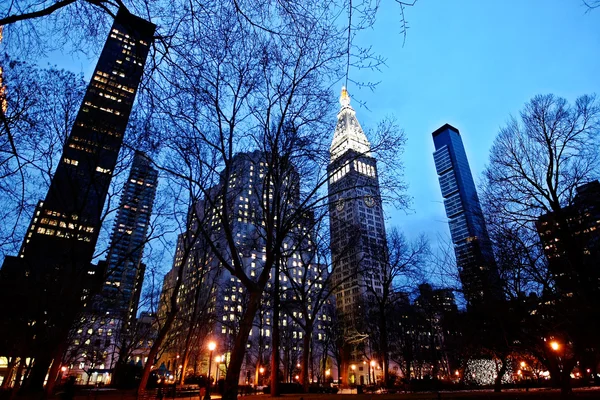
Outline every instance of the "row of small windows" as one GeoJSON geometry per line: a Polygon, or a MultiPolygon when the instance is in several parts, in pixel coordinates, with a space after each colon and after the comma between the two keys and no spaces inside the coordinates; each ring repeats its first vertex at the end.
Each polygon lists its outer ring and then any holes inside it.
{"type": "MultiPolygon", "coordinates": [[[[63,238],[70,238],[75,236],[69,232],[64,232],[60,230],[41,227],[37,228],[37,233],[46,235],[51,236],[55,236],[63,238]]],[[[77,240],[88,242],[90,242],[91,238],[85,235],[78,234],[77,236],[77,240]]]]}
{"type": "MultiPolygon", "coordinates": [[[[113,114],[119,116],[121,115],[121,112],[117,110],[111,108],[103,107],[98,106],[88,101],[83,102],[85,105],[96,109],[100,109],[102,111],[113,114]]],[[[83,106],[82,111],[87,112],[89,111],[89,109],[83,106]]]]}
{"type": "Polygon", "coordinates": [[[358,160],[354,160],[354,169],[360,173],[364,175],[370,176],[373,177],[375,176],[375,169],[374,167],[363,162],[358,160]]]}
{"type": "Polygon", "coordinates": [[[340,179],[346,174],[350,171],[350,165],[347,163],[339,169],[332,175],[330,179],[330,183],[334,183],[340,179]]]}
{"type": "Polygon", "coordinates": [[[443,173],[452,167],[449,151],[447,146],[443,146],[434,153],[434,161],[438,175],[444,174],[443,173]]]}

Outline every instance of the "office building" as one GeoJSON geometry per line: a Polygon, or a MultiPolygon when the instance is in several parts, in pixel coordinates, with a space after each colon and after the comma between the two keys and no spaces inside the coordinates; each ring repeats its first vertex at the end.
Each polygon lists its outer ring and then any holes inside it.
{"type": "Polygon", "coordinates": [[[91,295],[103,281],[102,271],[89,269],[99,233],[105,200],[145,62],[156,26],[120,8],[118,12],[93,74],[44,201],[38,205],[18,256],[6,258],[0,276],[0,293],[6,304],[15,303],[28,305],[4,316],[0,329],[0,337],[9,337],[6,348],[0,348],[0,353],[8,352],[18,356],[33,356],[36,360],[28,383],[32,389],[41,387],[50,364],[65,351],[66,339],[71,324],[81,307],[89,302],[91,295]],[[15,339],[14,332],[21,332],[15,339]],[[94,276],[93,283],[86,284],[94,276]]]}
{"type": "Polygon", "coordinates": [[[474,182],[460,134],[458,129],[446,123],[432,133],[435,148],[434,159],[452,239],[464,295],[469,306],[479,304],[487,298],[492,299],[497,299],[501,296],[498,271],[495,263],[491,244],[474,182]]]}
{"type": "MultiPolygon", "coordinates": [[[[350,98],[347,91],[343,87],[340,99],[341,108],[337,116],[337,123],[330,151],[330,162],[328,166],[329,183],[328,187],[332,264],[333,262],[332,280],[335,290],[337,309],[349,335],[364,332],[362,324],[368,303],[367,289],[382,291],[383,274],[382,264],[386,262],[386,236],[377,169],[377,160],[370,154],[370,144],[357,120],[355,111],[350,105],[350,98]]],[[[342,384],[366,382],[367,371],[360,371],[363,367],[359,365],[359,374],[354,373],[349,377],[357,382],[348,382],[348,372],[352,363],[362,363],[362,357],[357,346],[345,346],[341,370],[342,384]]]]}

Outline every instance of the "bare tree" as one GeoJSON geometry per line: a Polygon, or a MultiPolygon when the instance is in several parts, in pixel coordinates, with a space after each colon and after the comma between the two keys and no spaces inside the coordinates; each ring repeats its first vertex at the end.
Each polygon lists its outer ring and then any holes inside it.
{"type": "Polygon", "coordinates": [[[47,187],[69,133],[85,91],[86,85],[81,76],[53,68],[41,69],[27,63],[4,56],[1,61],[5,90],[3,98],[3,108],[0,112],[0,192],[2,200],[2,218],[4,222],[0,231],[0,248],[4,253],[17,251],[25,230],[25,226],[32,216],[37,199],[43,197],[43,190],[47,187]]]}
{"type": "MultiPolygon", "coordinates": [[[[390,355],[389,336],[390,315],[393,311],[395,304],[404,296],[408,287],[414,287],[415,283],[422,280],[421,272],[429,252],[429,245],[425,236],[420,236],[412,243],[407,241],[403,234],[394,228],[387,236],[387,249],[382,249],[381,254],[385,259],[379,264],[382,270],[376,269],[368,272],[371,276],[367,275],[367,283],[365,287],[369,300],[368,304],[369,312],[376,315],[376,336],[371,338],[377,350],[378,355],[382,362],[383,376],[383,383],[387,386],[389,379],[389,367],[390,355]],[[373,274],[381,275],[381,292],[375,286],[370,284],[369,279],[378,279],[373,274]]],[[[369,359],[373,358],[372,353],[369,359]]]]}
{"type": "MultiPolygon", "coordinates": [[[[596,150],[600,125],[600,108],[594,96],[581,96],[571,106],[565,99],[550,95],[538,95],[527,103],[518,120],[512,117],[507,126],[501,129],[490,152],[490,163],[485,172],[484,198],[490,219],[499,221],[495,229],[499,239],[506,234],[518,250],[518,257],[511,256],[512,268],[509,273],[518,275],[527,272],[530,283],[543,284],[545,303],[555,305],[551,308],[539,307],[539,312],[546,313],[542,323],[545,337],[561,337],[570,349],[563,354],[564,367],[561,374],[561,386],[564,394],[570,391],[569,373],[575,362],[591,344],[588,332],[591,327],[582,321],[597,320],[593,307],[589,307],[597,296],[595,290],[586,285],[584,251],[569,228],[568,217],[564,210],[573,204],[577,187],[598,177],[600,159],[596,150]],[[535,223],[540,216],[551,214],[557,223],[557,232],[559,240],[556,245],[562,253],[561,260],[566,264],[575,281],[582,282],[575,296],[566,297],[559,294],[574,290],[556,281],[556,275],[546,275],[544,263],[539,261],[539,242],[535,236],[535,223]]],[[[512,280],[521,288],[524,283],[512,280]]],[[[504,256],[511,255],[510,251],[499,254],[504,256]]],[[[538,347],[548,347],[543,343],[537,343],[538,347]]],[[[535,333],[538,340],[541,334],[535,333]]]]}

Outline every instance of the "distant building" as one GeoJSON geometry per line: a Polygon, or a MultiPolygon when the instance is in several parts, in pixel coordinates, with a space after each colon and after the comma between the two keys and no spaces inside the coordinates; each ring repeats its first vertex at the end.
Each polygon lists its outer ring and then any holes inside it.
{"type": "Polygon", "coordinates": [[[136,319],[145,270],[142,258],[156,191],[158,173],[148,156],[138,150],[135,154],[129,174],[123,188],[111,238],[107,260],[103,262],[105,280],[100,293],[96,295],[84,314],[83,320],[78,320],[73,328],[71,345],[66,358],[72,369],[70,373],[76,375],[81,383],[86,383],[90,371],[95,374],[92,379],[106,383],[110,378],[119,356],[128,357],[130,352],[134,350],[136,344],[131,342],[135,336],[136,319]],[[86,341],[95,342],[91,351],[86,341]],[[93,352],[100,352],[94,357],[88,357],[93,352]]]}
{"type": "Polygon", "coordinates": [[[585,290],[588,294],[600,291],[600,270],[599,266],[600,254],[600,183],[596,180],[576,188],[576,193],[572,205],[564,207],[560,214],[550,213],[541,216],[537,221],[536,226],[549,262],[549,268],[555,280],[557,288],[564,296],[571,296],[575,293],[585,290]],[[568,258],[565,251],[570,251],[570,257],[568,258]]]}
{"type": "Polygon", "coordinates": [[[450,231],[464,294],[469,306],[481,302],[487,298],[497,298],[501,296],[498,272],[482,211],[464,147],[458,130],[447,123],[432,133],[435,148],[434,157],[435,165],[438,176],[447,216],[449,220],[450,231]]]}
{"type": "Polygon", "coordinates": [[[14,311],[4,313],[0,327],[0,354],[37,358],[30,376],[31,387],[41,387],[51,363],[61,355],[70,324],[82,306],[90,300],[90,293],[94,291],[103,279],[100,272],[89,269],[102,221],[102,211],[137,89],[155,29],[154,25],[129,13],[122,7],[118,12],[93,74],[74,124],[44,201],[39,203],[17,258],[7,256],[0,274],[0,296],[5,304],[21,304],[14,311]],[[90,277],[95,278],[91,288],[90,277]]]}
{"type": "Polygon", "coordinates": [[[419,294],[415,301],[415,306],[421,309],[426,310],[431,314],[440,314],[457,312],[457,307],[452,289],[446,288],[435,288],[426,283],[418,286],[419,294]]]}
{"type": "Polygon", "coordinates": [[[108,256],[106,262],[106,280],[98,297],[96,308],[103,312],[107,312],[126,322],[133,321],[136,317],[145,270],[145,266],[142,262],[142,256],[147,237],[154,200],[156,193],[158,172],[152,165],[152,161],[143,153],[138,151],[135,155],[128,178],[123,188],[111,239],[108,256]]]}
{"type": "Polygon", "coordinates": [[[428,284],[422,284],[418,287],[419,293],[413,304],[415,316],[413,329],[415,333],[414,344],[415,355],[418,360],[415,365],[421,368],[413,368],[411,377],[421,379],[428,376],[439,379],[451,375],[451,369],[447,343],[455,333],[449,329],[451,325],[450,321],[455,319],[458,311],[453,291],[447,288],[435,288],[428,284]]]}
{"type": "MultiPolygon", "coordinates": [[[[376,291],[382,291],[383,273],[382,263],[386,262],[386,236],[377,169],[377,161],[371,154],[370,144],[357,120],[355,111],[350,105],[350,97],[344,87],[340,99],[341,108],[337,116],[338,120],[330,149],[330,162],[328,166],[329,183],[328,188],[332,260],[333,266],[333,284],[337,288],[335,292],[337,309],[348,333],[348,341],[353,336],[364,332],[365,313],[368,300],[368,287],[376,291]]],[[[356,345],[346,344],[343,351],[341,371],[342,384],[368,382],[368,371],[359,366],[358,371],[351,372],[351,364],[362,363],[363,357],[356,345]]]]}

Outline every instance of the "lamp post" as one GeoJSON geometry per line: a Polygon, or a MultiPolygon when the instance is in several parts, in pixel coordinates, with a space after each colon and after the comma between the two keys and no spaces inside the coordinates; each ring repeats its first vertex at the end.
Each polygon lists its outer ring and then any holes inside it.
{"type": "Polygon", "coordinates": [[[219,373],[220,368],[221,356],[217,356],[215,360],[216,362],[216,363],[215,382],[218,383],[218,379],[219,373]]]}
{"type": "MultiPolygon", "coordinates": [[[[373,376],[372,381],[372,382],[375,386],[376,382],[375,375],[375,361],[371,360],[370,363],[370,372],[372,371],[373,376]]],[[[371,378],[368,379],[371,380],[371,378]]]]}
{"type": "Polygon", "coordinates": [[[265,368],[264,367],[260,367],[259,369],[260,377],[260,383],[261,387],[263,383],[263,375],[265,371],[265,368]]]}
{"type": "Polygon", "coordinates": [[[207,385],[204,400],[209,400],[211,399],[210,395],[211,381],[210,383],[211,372],[211,368],[213,351],[216,349],[216,343],[211,341],[208,345],[208,348],[210,352],[209,355],[208,371],[207,378],[207,385]]]}
{"type": "MultiPolygon", "coordinates": [[[[352,364],[351,367],[351,368],[353,372],[353,376],[352,374],[353,380],[352,385],[353,383],[356,387],[356,375],[355,371],[356,369],[356,365],[352,364]]],[[[358,388],[357,391],[358,393],[358,388]]]]}

